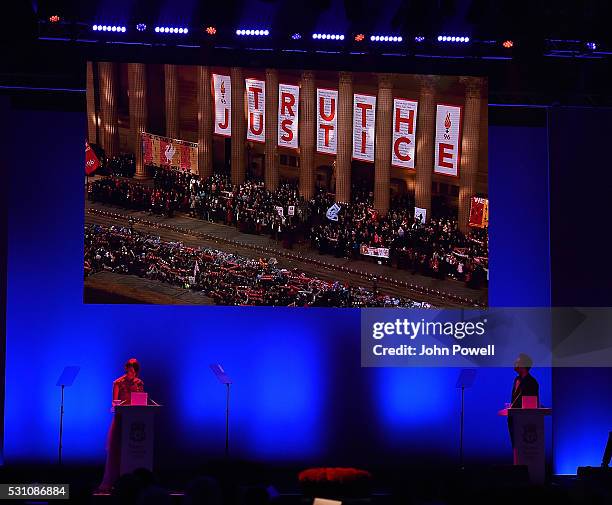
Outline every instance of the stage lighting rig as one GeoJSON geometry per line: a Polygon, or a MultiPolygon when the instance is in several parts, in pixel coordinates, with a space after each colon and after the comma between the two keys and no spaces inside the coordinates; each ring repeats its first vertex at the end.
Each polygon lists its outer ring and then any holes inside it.
{"type": "Polygon", "coordinates": [[[444,35],[439,35],[437,38],[438,43],[439,42],[446,43],[469,43],[471,39],[467,36],[444,35]]]}
{"type": "Polygon", "coordinates": [[[120,33],[126,33],[127,29],[125,26],[115,25],[107,25],[95,24],[91,27],[93,31],[103,32],[120,33]]]}
{"type": "Polygon", "coordinates": [[[317,33],[316,33],[312,33],[312,39],[317,40],[344,40],[345,36],[342,34],[317,33]]]}
{"type": "Polygon", "coordinates": [[[267,29],[237,29],[235,33],[236,33],[237,36],[247,36],[262,37],[269,36],[271,32],[267,29]]]}
{"type": "Polygon", "coordinates": [[[369,37],[372,42],[389,42],[396,43],[404,41],[402,36],[392,35],[380,35],[376,34],[369,37]]]}
{"type": "Polygon", "coordinates": [[[188,34],[188,28],[186,27],[178,27],[160,26],[156,26],[154,30],[156,32],[154,33],[167,34],[177,34],[184,35],[188,34]]]}

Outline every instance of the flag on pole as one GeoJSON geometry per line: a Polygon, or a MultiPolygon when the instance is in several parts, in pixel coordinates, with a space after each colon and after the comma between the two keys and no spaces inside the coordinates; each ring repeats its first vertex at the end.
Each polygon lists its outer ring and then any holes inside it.
{"type": "Polygon", "coordinates": [[[91,148],[88,142],[86,140],[85,145],[85,158],[86,156],[85,171],[86,175],[90,175],[101,165],[95,153],[91,148]]]}

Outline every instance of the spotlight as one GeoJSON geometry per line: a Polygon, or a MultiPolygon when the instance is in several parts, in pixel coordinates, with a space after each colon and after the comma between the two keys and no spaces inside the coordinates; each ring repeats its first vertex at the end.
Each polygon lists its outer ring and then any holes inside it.
{"type": "Polygon", "coordinates": [[[355,35],[354,40],[357,42],[361,42],[365,39],[365,35],[362,33],[358,33],[360,34],[355,35]]]}
{"type": "Polygon", "coordinates": [[[136,26],[137,31],[142,32],[146,30],[146,24],[142,23],[138,23],[136,26]]]}
{"type": "Polygon", "coordinates": [[[512,48],[514,44],[512,40],[505,40],[502,44],[503,47],[507,49],[508,49],[512,48]]]}
{"type": "Polygon", "coordinates": [[[291,38],[294,40],[300,40],[302,37],[303,36],[299,33],[296,33],[292,34],[291,38]]]}
{"type": "Polygon", "coordinates": [[[205,28],[205,31],[207,34],[212,36],[216,34],[217,32],[216,28],[213,26],[209,26],[205,28]]]}
{"type": "Polygon", "coordinates": [[[590,42],[586,42],[585,45],[587,48],[588,49],[592,51],[595,51],[597,48],[598,47],[596,42],[588,41],[590,42]]]}
{"type": "Polygon", "coordinates": [[[425,37],[423,36],[415,36],[414,40],[416,41],[414,42],[420,43],[425,41],[425,37]]]}
{"type": "Polygon", "coordinates": [[[61,19],[59,15],[52,15],[49,17],[49,21],[52,23],[58,23],[61,19]]]}

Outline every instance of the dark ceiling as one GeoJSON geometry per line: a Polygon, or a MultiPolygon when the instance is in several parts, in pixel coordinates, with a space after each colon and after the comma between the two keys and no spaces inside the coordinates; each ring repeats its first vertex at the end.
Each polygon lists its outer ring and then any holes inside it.
{"type": "Polygon", "coordinates": [[[609,84],[612,49],[612,2],[607,0],[585,1],[515,0],[303,0],[225,0],[221,1],[135,0],[39,0],[17,2],[1,32],[3,60],[0,69],[0,87],[38,87],[78,89],[84,88],[84,62],[88,59],[230,65],[386,71],[420,73],[485,75],[489,78],[489,96],[492,103],[542,105],[558,104],[612,106],[612,88],[609,84]],[[151,32],[154,25],[190,26],[189,36],[160,38],[151,32]],[[235,35],[236,28],[267,28],[272,35],[264,40],[239,40],[235,35]],[[117,24],[129,28],[121,38],[91,32],[94,23],[117,24]],[[377,33],[402,35],[404,43],[396,46],[370,44],[369,35],[377,33]],[[435,39],[441,33],[471,36],[471,44],[441,46],[435,39]],[[344,33],[347,39],[341,44],[312,41],[312,32],[344,33]],[[207,26],[216,26],[216,37],[207,37],[203,29],[207,26]],[[500,43],[508,38],[514,41],[513,50],[504,50],[500,43]],[[358,44],[353,40],[356,33],[366,33],[366,41],[358,44]],[[147,24],[147,31],[141,34],[135,28],[137,23],[147,24]],[[49,23],[49,16],[60,15],[60,23],[49,23]],[[302,39],[296,42],[290,38],[293,33],[302,33],[302,39]],[[597,43],[597,51],[588,50],[586,42],[597,43]],[[423,43],[415,43],[416,35],[426,37],[423,43]],[[116,42],[137,42],[129,45],[116,42]]]}

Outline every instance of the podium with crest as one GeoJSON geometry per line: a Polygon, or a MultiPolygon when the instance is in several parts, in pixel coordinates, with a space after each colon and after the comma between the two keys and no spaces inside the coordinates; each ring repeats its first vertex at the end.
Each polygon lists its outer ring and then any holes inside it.
{"type": "Polygon", "coordinates": [[[115,407],[115,415],[120,423],[121,428],[120,439],[121,444],[119,473],[122,475],[140,468],[144,468],[153,471],[154,445],[154,419],[159,405],[120,405],[115,407]]]}
{"type": "Polygon", "coordinates": [[[544,417],[552,414],[552,409],[548,408],[509,408],[500,411],[500,415],[507,416],[512,420],[512,435],[514,443],[514,465],[523,465],[527,466],[530,478],[532,484],[545,484],[545,438],[544,417]]]}

